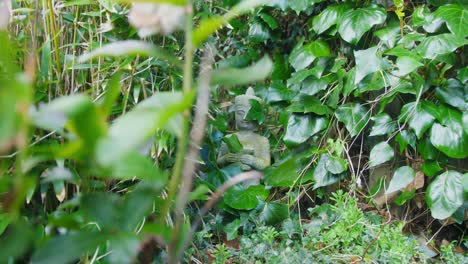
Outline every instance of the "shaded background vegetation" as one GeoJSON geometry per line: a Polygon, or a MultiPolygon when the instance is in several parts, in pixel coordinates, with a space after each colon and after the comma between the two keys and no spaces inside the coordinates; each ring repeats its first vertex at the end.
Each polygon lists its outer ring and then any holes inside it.
{"type": "MultiPolygon", "coordinates": [[[[440,261],[462,263],[465,250],[468,137],[467,71],[465,49],[467,41],[467,7],[463,1],[344,1],[310,0],[240,1],[233,0],[193,1],[193,17],[186,15],[187,23],[171,34],[155,34],[142,39],[128,21],[129,3],[100,0],[48,1],[12,1],[12,22],[1,32],[0,69],[0,210],[0,261],[63,263],[74,261],[112,263],[151,262],[175,261],[193,222],[203,219],[190,246],[183,256],[183,262],[252,262],[256,261],[379,262],[440,261]],[[225,135],[235,131],[231,106],[234,96],[243,93],[251,85],[264,103],[253,105],[246,117],[262,124],[259,133],[269,138],[273,164],[263,172],[262,184],[246,188],[239,185],[229,189],[215,208],[202,218],[198,211],[221,185],[242,171],[237,166],[219,168],[216,163],[217,150],[225,135]],[[177,211],[178,187],[192,117],[198,110],[191,107],[205,80],[200,73],[204,44],[215,61],[208,84],[211,90],[208,118],[193,186],[184,215],[177,211]]],[[[187,1],[155,1],[172,2],[183,8],[187,1]]]]}

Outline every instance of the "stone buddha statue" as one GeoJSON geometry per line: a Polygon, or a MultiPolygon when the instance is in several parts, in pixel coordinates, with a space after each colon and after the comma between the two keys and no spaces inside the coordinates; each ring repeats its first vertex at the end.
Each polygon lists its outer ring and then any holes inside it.
{"type": "Polygon", "coordinates": [[[262,170],[271,164],[270,155],[270,146],[267,138],[256,133],[258,123],[245,119],[251,107],[251,100],[256,100],[261,102],[261,99],[255,95],[252,88],[248,88],[246,94],[237,96],[235,98],[235,102],[234,106],[235,110],[235,121],[238,132],[226,136],[229,137],[235,134],[242,146],[242,150],[237,153],[232,153],[224,142],[222,144],[218,155],[217,162],[220,166],[224,166],[232,164],[238,164],[243,171],[254,170],[262,170]]]}

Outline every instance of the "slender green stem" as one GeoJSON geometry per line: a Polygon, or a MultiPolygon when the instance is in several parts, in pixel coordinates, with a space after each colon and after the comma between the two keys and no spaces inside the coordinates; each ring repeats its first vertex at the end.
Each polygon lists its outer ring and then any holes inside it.
{"type": "MultiPolygon", "coordinates": [[[[179,185],[185,157],[188,141],[189,122],[190,112],[186,110],[183,114],[183,120],[181,137],[179,138],[177,146],[176,160],[170,182],[168,188],[168,195],[165,203],[161,211],[161,217],[164,219],[167,215],[171,206],[172,201],[176,194],[178,185],[179,185]]],[[[192,1],[188,1],[186,8],[187,12],[185,28],[185,56],[183,78],[183,94],[189,94],[192,88],[193,71],[192,67],[193,57],[192,32],[193,27],[192,22],[193,11],[192,10],[192,1]]]]}

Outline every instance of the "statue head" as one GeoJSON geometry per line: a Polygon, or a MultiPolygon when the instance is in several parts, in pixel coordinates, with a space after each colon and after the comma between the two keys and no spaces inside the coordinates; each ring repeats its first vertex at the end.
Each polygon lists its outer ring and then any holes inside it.
{"type": "Polygon", "coordinates": [[[254,90],[250,87],[249,87],[244,95],[239,95],[235,97],[235,117],[236,125],[237,129],[242,130],[246,130],[255,131],[257,127],[257,123],[252,121],[247,120],[246,117],[251,107],[251,100],[256,100],[261,102],[261,99],[254,94],[254,90]]]}

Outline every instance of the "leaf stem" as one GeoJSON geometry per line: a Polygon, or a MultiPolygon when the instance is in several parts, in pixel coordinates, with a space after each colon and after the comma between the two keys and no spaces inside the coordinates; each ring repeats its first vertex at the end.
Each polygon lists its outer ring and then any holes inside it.
{"type": "MultiPolygon", "coordinates": [[[[183,116],[182,130],[177,145],[176,159],[173,171],[168,188],[167,197],[162,209],[161,213],[162,220],[166,218],[176,193],[178,185],[179,185],[188,143],[188,136],[190,116],[190,111],[184,111],[183,116]]],[[[186,11],[185,32],[185,56],[183,71],[183,93],[186,95],[190,93],[192,89],[193,69],[192,70],[193,56],[192,31],[193,27],[192,22],[193,18],[192,1],[187,1],[186,11]]]]}

